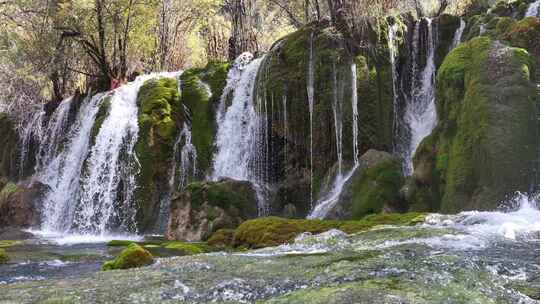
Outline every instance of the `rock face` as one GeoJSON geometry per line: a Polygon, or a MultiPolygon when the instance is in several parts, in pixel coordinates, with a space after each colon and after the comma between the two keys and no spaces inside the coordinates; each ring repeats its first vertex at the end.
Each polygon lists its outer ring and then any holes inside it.
{"type": "Polygon", "coordinates": [[[437,81],[437,109],[439,124],[431,135],[423,141],[415,156],[415,170],[414,174],[416,191],[413,209],[438,210],[445,212],[455,212],[474,209],[493,209],[510,194],[516,191],[528,191],[534,179],[535,170],[534,162],[537,158],[539,125],[536,111],[539,100],[530,73],[534,69],[531,58],[525,50],[506,46],[487,37],[479,37],[458,47],[447,56],[439,71],[437,81]]]}
{"type": "Polygon", "coordinates": [[[16,227],[25,228],[38,225],[40,222],[40,198],[45,192],[47,188],[46,186],[36,181],[37,182],[23,182],[18,185],[11,183],[7,183],[0,192],[0,227],[16,227]]]}
{"type": "Polygon", "coordinates": [[[15,180],[18,174],[17,169],[18,153],[19,155],[18,146],[19,138],[12,121],[6,113],[0,113],[0,182],[0,186],[8,180],[15,180]]]}
{"type": "Polygon", "coordinates": [[[360,164],[351,178],[344,187],[337,203],[329,212],[327,216],[328,219],[359,219],[369,214],[384,212],[393,212],[404,211],[407,209],[400,196],[400,189],[404,182],[400,161],[389,153],[375,150],[368,150],[360,159],[360,164]]]}
{"type": "Polygon", "coordinates": [[[183,119],[183,112],[177,82],[174,78],[157,78],[146,82],[140,89],[137,102],[139,106],[139,140],[135,148],[141,169],[137,179],[138,188],[136,197],[139,203],[137,218],[141,231],[149,229],[157,220],[161,200],[168,191],[170,169],[173,162],[173,148],[178,133],[181,128],[183,119]]]}
{"type": "Polygon", "coordinates": [[[223,228],[235,228],[245,220],[257,217],[257,202],[256,195],[250,182],[243,182],[226,179],[218,182],[209,182],[193,183],[188,186],[186,190],[180,193],[178,197],[173,200],[171,207],[171,212],[169,226],[166,235],[168,239],[172,239],[188,241],[197,241],[206,240],[216,231],[223,228]]]}

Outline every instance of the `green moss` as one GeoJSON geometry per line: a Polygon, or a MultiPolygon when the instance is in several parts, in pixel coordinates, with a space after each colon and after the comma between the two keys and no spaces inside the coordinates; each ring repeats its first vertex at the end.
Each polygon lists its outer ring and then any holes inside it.
{"type": "Polygon", "coordinates": [[[23,243],[22,241],[14,240],[0,240],[0,248],[4,248],[11,247],[22,244],[23,243]]]}
{"type": "Polygon", "coordinates": [[[531,164],[535,158],[536,137],[538,125],[535,119],[535,105],[531,102],[534,90],[529,76],[530,56],[521,49],[507,47],[487,37],[479,37],[459,46],[448,55],[438,72],[437,79],[437,109],[439,124],[430,137],[422,143],[415,156],[415,175],[421,176],[417,200],[419,205],[442,196],[441,211],[446,212],[455,212],[466,209],[492,209],[509,194],[517,190],[526,191],[531,183],[534,175],[531,164]],[[421,189],[426,186],[430,189],[421,189]]]}
{"type": "Polygon", "coordinates": [[[7,183],[0,192],[0,207],[6,202],[12,194],[16,193],[19,189],[17,185],[13,183],[9,182],[11,183],[7,183]]]}
{"type": "Polygon", "coordinates": [[[204,173],[210,168],[214,151],[214,140],[216,132],[215,117],[215,110],[225,87],[229,65],[222,63],[211,63],[203,69],[193,69],[185,71],[181,77],[182,93],[183,91],[182,102],[191,110],[192,118],[192,139],[197,151],[197,160],[198,170],[204,173]]]}
{"type": "Polygon", "coordinates": [[[127,246],[135,242],[128,240],[112,240],[108,242],[107,243],[106,245],[110,247],[122,247],[127,246]]]}
{"type": "Polygon", "coordinates": [[[171,241],[173,242],[167,242],[163,244],[164,248],[176,250],[182,253],[182,255],[192,255],[206,253],[214,251],[214,249],[206,244],[207,243],[190,243],[175,241],[171,241]]]}
{"type": "Polygon", "coordinates": [[[9,260],[9,258],[5,250],[0,248],[0,265],[3,264],[7,263],[9,260]]]}
{"type": "Polygon", "coordinates": [[[207,241],[209,245],[218,248],[228,248],[233,246],[234,236],[235,230],[233,229],[221,229],[217,231],[216,231],[207,241]]]}
{"type": "Polygon", "coordinates": [[[381,212],[385,204],[395,205],[399,198],[399,192],[403,184],[404,180],[401,169],[401,165],[396,161],[386,161],[364,171],[361,176],[359,182],[353,186],[352,211],[353,219],[358,219],[368,214],[381,212]]]}
{"type": "Polygon", "coordinates": [[[364,231],[378,225],[414,225],[421,222],[425,219],[425,214],[419,213],[408,213],[404,214],[376,214],[367,216],[360,220],[354,221],[307,220],[286,219],[274,217],[259,218],[245,222],[236,229],[234,237],[234,245],[237,247],[258,248],[274,246],[286,243],[293,241],[296,236],[304,232],[319,233],[333,229],[339,229],[347,233],[354,233],[364,231]]]}
{"type": "Polygon", "coordinates": [[[111,106],[111,101],[112,97],[106,97],[102,102],[96,115],[95,121],[91,131],[91,140],[90,142],[92,146],[95,144],[95,141],[98,134],[104,121],[107,117],[111,106]]]}
{"type": "Polygon", "coordinates": [[[170,78],[156,78],[148,81],[140,88],[137,100],[139,107],[139,139],[136,145],[135,149],[141,168],[137,178],[138,187],[136,196],[139,204],[137,218],[141,230],[148,228],[155,222],[160,201],[160,195],[165,192],[165,188],[168,183],[168,174],[173,157],[172,153],[174,144],[180,127],[183,121],[183,111],[176,79],[170,78]]]}
{"type": "Polygon", "coordinates": [[[135,268],[149,265],[153,263],[153,258],[150,252],[140,246],[136,244],[132,243],[117,256],[114,260],[105,262],[101,269],[105,271],[107,270],[124,269],[135,268]]]}

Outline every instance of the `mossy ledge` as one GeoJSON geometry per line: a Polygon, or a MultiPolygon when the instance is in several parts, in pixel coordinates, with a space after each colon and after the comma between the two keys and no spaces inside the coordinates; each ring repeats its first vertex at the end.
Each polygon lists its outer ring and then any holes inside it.
{"type": "Polygon", "coordinates": [[[360,220],[352,221],[317,220],[287,219],[276,217],[270,217],[262,218],[246,221],[235,230],[233,244],[235,247],[248,248],[259,248],[275,246],[292,242],[296,236],[304,232],[321,233],[333,229],[338,229],[350,234],[368,230],[378,225],[414,225],[423,222],[428,214],[422,213],[407,213],[403,214],[394,213],[390,214],[376,214],[367,216],[360,220]]]}
{"type": "Polygon", "coordinates": [[[2,264],[6,264],[9,260],[9,258],[5,250],[0,248],[0,265],[2,264]]]}

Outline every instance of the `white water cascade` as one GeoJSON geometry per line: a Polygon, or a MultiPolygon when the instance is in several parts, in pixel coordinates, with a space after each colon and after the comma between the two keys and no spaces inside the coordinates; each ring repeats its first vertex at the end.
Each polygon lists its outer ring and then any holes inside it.
{"type": "MultiPolygon", "coordinates": [[[[75,232],[87,235],[105,235],[111,233],[113,229],[123,232],[135,232],[134,217],[135,212],[133,196],[135,188],[135,177],[138,167],[134,147],[138,139],[138,116],[137,97],[139,89],[147,80],[158,77],[176,77],[179,73],[162,73],[140,76],[134,81],[110,92],[89,97],[84,100],[76,118],[65,138],[63,149],[49,147],[58,145],[57,136],[45,136],[42,144],[47,150],[43,162],[43,169],[37,173],[37,178],[51,189],[44,194],[41,230],[46,233],[70,233],[75,232]],[[98,111],[105,101],[111,103],[108,112],[99,129],[91,146],[91,137],[98,111]]],[[[47,133],[54,134],[63,123],[66,110],[62,103],[52,116],[48,125],[47,133]]]]}
{"type": "Polygon", "coordinates": [[[529,5],[528,9],[525,15],[525,17],[540,17],[540,0],[537,0],[529,5]]]}
{"type": "Polygon", "coordinates": [[[48,232],[66,232],[70,230],[72,225],[74,206],[79,194],[79,181],[84,161],[88,155],[90,135],[100,105],[106,95],[100,94],[91,97],[85,98],[74,124],[71,128],[68,135],[69,140],[65,146],[66,148],[53,159],[39,174],[38,179],[50,188],[43,200],[41,230],[48,232]]]}
{"type": "Polygon", "coordinates": [[[253,169],[256,165],[257,160],[261,153],[258,140],[259,127],[261,122],[259,116],[254,109],[254,92],[257,74],[265,57],[249,61],[254,57],[250,54],[243,54],[236,60],[235,65],[228,74],[227,86],[223,93],[218,111],[218,128],[216,140],[217,151],[214,157],[214,171],[211,179],[216,181],[223,177],[246,181],[251,181],[257,193],[259,214],[263,215],[267,213],[267,206],[261,191],[263,186],[253,169]],[[227,108],[227,102],[232,93],[232,103],[227,108]]]}
{"type": "Polygon", "coordinates": [[[28,123],[23,123],[19,128],[20,145],[19,168],[19,178],[23,178],[24,172],[26,167],[26,163],[29,159],[30,146],[34,139],[40,141],[43,132],[42,130],[44,122],[45,116],[45,112],[43,106],[41,106],[31,113],[29,116],[28,123]]]}
{"type": "Polygon", "coordinates": [[[451,47],[451,49],[453,49],[457,47],[461,42],[464,31],[466,27],[466,22],[462,19],[464,18],[460,18],[460,25],[455,34],[453,40],[451,47]]]}
{"type": "MultiPolygon", "coordinates": [[[[417,75],[419,58],[413,58],[413,70],[412,95],[406,106],[405,112],[404,121],[410,130],[410,139],[408,147],[403,156],[405,161],[404,172],[407,175],[412,175],[413,169],[412,158],[418,146],[423,139],[430,134],[436,125],[437,119],[435,104],[435,74],[436,70],[435,61],[435,54],[434,27],[431,18],[425,18],[428,27],[427,36],[427,53],[426,64],[421,73],[417,75]]],[[[416,52],[415,57],[419,55],[420,29],[420,22],[416,23],[415,27],[413,48],[416,52]]]]}

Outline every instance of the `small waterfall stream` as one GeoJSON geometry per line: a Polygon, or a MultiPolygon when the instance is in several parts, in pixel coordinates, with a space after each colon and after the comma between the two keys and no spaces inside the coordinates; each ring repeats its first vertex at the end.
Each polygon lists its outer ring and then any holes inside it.
{"type": "Polygon", "coordinates": [[[464,18],[460,18],[460,25],[455,34],[453,40],[451,47],[451,49],[453,49],[457,47],[461,42],[464,31],[466,27],[466,22],[462,19],[464,18]]]}
{"type": "Polygon", "coordinates": [[[540,0],[538,0],[530,4],[526,12],[525,17],[540,17],[540,0]]]}
{"type": "Polygon", "coordinates": [[[405,110],[404,121],[410,131],[410,139],[407,147],[402,156],[405,160],[404,171],[405,175],[411,175],[413,171],[412,159],[417,148],[423,139],[431,133],[436,124],[437,120],[435,105],[435,74],[436,70],[435,61],[435,51],[436,45],[434,37],[434,26],[431,18],[425,18],[424,20],[427,24],[427,36],[426,49],[427,55],[425,67],[420,72],[418,66],[420,61],[419,57],[420,53],[419,49],[421,36],[420,33],[420,28],[422,20],[416,23],[414,33],[413,49],[416,51],[413,57],[413,65],[412,96],[407,102],[405,110]]]}
{"type": "Polygon", "coordinates": [[[315,98],[315,74],[314,51],[314,37],[315,33],[313,31],[310,36],[309,57],[308,67],[307,88],[307,95],[309,108],[310,118],[310,200],[311,208],[315,207],[314,206],[314,189],[313,185],[314,179],[314,173],[313,150],[313,117],[315,98]]]}

